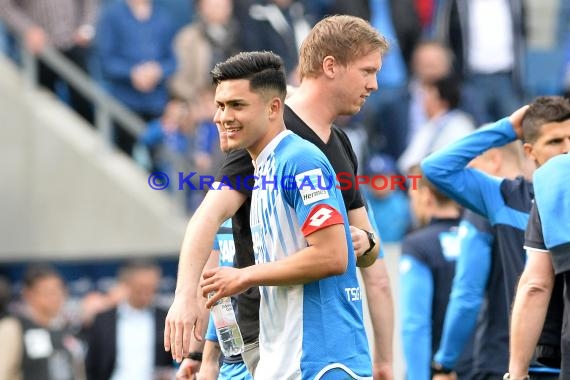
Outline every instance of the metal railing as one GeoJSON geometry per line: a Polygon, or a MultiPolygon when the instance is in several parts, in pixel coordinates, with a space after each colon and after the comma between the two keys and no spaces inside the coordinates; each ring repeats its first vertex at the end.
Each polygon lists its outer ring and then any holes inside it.
{"type": "MultiPolygon", "coordinates": [[[[146,130],[146,122],[135,113],[122,104],[106,92],[99,83],[94,80],[86,73],[56,49],[48,46],[37,57],[25,49],[20,41],[20,56],[22,64],[22,71],[27,89],[36,89],[38,85],[38,60],[40,60],[62,78],[67,84],[75,89],[93,105],[95,115],[94,122],[96,128],[100,133],[106,147],[110,149],[115,145],[113,139],[113,124],[125,130],[137,139],[146,130]]],[[[181,191],[170,192],[171,197],[179,209],[186,210],[186,201],[185,192],[181,191]]],[[[180,157],[171,157],[177,169],[182,170],[185,166],[184,160],[180,157]]]]}
{"type": "Polygon", "coordinates": [[[113,146],[112,131],[112,125],[116,123],[135,137],[140,136],[145,129],[145,122],[135,113],[120,103],[102,89],[100,85],[87,74],[54,48],[48,46],[36,57],[23,47],[20,50],[23,72],[28,88],[36,88],[38,84],[37,73],[38,59],[55,72],[83,96],[93,105],[95,113],[94,124],[109,147],[113,146]]]}

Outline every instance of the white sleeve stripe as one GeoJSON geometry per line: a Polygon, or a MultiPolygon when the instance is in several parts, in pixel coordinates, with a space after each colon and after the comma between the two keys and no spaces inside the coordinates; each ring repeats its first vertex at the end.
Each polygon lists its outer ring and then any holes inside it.
{"type": "Polygon", "coordinates": [[[332,363],[322,368],[316,375],[314,379],[315,380],[320,380],[329,370],[337,368],[341,369],[351,376],[353,378],[351,379],[360,380],[370,380],[374,379],[371,377],[367,377],[359,376],[356,374],[350,369],[343,364],[341,363],[332,363]]]}
{"type": "Polygon", "coordinates": [[[533,251],[545,253],[548,253],[551,252],[547,249],[543,249],[527,246],[526,245],[522,247],[527,251],[533,251]]]}

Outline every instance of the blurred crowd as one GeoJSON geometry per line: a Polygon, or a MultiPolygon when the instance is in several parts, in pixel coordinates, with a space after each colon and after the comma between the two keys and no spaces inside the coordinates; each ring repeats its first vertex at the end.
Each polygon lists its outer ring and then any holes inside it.
{"type": "Polygon", "coordinates": [[[104,291],[90,289],[80,294],[56,267],[46,264],[35,264],[27,266],[21,276],[21,281],[10,283],[6,277],[0,277],[0,344],[0,380],[35,380],[39,379],[60,380],[134,379],[161,380],[173,379],[175,368],[170,354],[165,352],[162,339],[166,311],[162,308],[159,293],[162,287],[162,270],[158,262],[138,259],[123,263],[104,291]]]}
{"type": "MultiPolygon", "coordinates": [[[[315,22],[329,14],[349,14],[365,18],[386,37],[391,48],[383,58],[383,68],[378,75],[379,90],[368,99],[363,111],[354,117],[340,120],[353,142],[362,170],[386,170],[402,174],[428,154],[482,125],[507,115],[537,94],[562,94],[570,88],[570,5],[563,1],[502,0],[470,2],[459,0],[79,0],[0,0],[0,18],[7,30],[15,32],[29,51],[37,55],[48,45],[52,45],[89,74],[115,97],[149,124],[142,136],[135,136],[115,125],[113,135],[116,145],[149,171],[214,174],[221,160],[215,126],[211,120],[215,108],[209,73],[214,64],[240,51],[271,50],[283,58],[291,86],[298,84],[296,72],[299,46],[315,22]]],[[[72,88],[62,89],[58,75],[45,65],[39,64],[39,79],[41,84],[59,93],[86,120],[93,121],[93,107],[72,88]]],[[[373,205],[380,207],[392,192],[369,191],[373,205]]],[[[15,56],[13,33],[6,32],[3,45],[9,55],[15,56]]],[[[192,212],[202,196],[194,192],[188,198],[188,211],[192,212]]]]}

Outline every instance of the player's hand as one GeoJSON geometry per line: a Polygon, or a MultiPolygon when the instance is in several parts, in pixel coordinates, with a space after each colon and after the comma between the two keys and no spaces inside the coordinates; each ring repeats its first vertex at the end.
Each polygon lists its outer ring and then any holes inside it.
{"type": "Polygon", "coordinates": [[[350,230],[352,242],[355,254],[357,258],[359,257],[370,248],[370,243],[367,234],[363,230],[353,226],[350,226],[350,230]]]}
{"type": "Polygon", "coordinates": [[[187,358],[185,358],[182,362],[176,374],[176,380],[196,380],[196,375],[200,367],[200,362],[187,358]]]}
{"type": "Polygon", "coordinates": [[[203,296],[209,298],[206,303],[206,307],[209,308],[217,302],[221,298],[234,295],[242,292],[248,289],[249,287],[244,275],[245,270],[227,267],[218,267],[203,272],[203,280],[199,283],[202,289],[203,296]],[[207,296],[213,292],[211,297],[207,296]]]}
{"type": "Polygon", "coordinates": [[[433,376],[432,380],[457,380],[457,374],[454,372],[453,372],[449,374],[438,374],[433,376]]]}
{"type": "Polygon", "coordinates": [[[184,357],[188,355],[189,352],[192,329],[194,332],[194,337],[199,341],[203,341],[202,336],[205,330],[205,322],[203,318],[202,308],[198,301],[196,296],[192,297],[186,297],[182,295],[177,295],[168,312],[165,323],[164,340],[164,346],[166,351],[170,351],[174,360],[181,362],[184,357]]]}
{"type": "Polygon", "coordinates": [[[521,139],[523,138],[522,125],[522,121],[529,107],[529,105],[526,105],[522,107],[513,112],[509,117],[509,119],[518,138],[521,139]]]}
{"type": "Polygon", "coordinates": [[[393,380],[394,378],[393,373],[393,369],[391,363],[375,363],[373,366],[373,380],[393,380]]]}

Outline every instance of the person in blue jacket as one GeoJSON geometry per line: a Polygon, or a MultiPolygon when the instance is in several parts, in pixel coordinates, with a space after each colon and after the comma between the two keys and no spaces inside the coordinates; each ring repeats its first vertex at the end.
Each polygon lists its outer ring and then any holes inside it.
{"type": "MultiPolygon", "coordinates": [[[[456,260],[459,254],[458,237],[458,229],[461,213],[459,206],[453,201],[436,190],[425,178],[421,177],[417,182],[417,187],[412,186],[409,191],[413,213],[424,226],[404,237],[400,262],[400,282],[402,341],[407,371],[407,380],[430,380],[430,363],[434,351],[439,345],[444,317],[455,269],[456,260]]],[[[458,371],[465,379],[469,379],[471,350],[468,348],[458,371]]],[[[411,170],[411,174],[421,174],[417,166],[411,170]]]]}
{"type": "MultiPolygon", "coordinates": [[[[174,20],[169,11],[156,1],[146,0],[140,1],[122,0],[109,3],[102,9],[97,26],[96,45],[98,58],[104,83],[110,93],[119,101],[147,122],[160,117],[169,99],[167,81],[176,69],[176,60],[172,46],[175,33],[174,20]]],[[[114,127],[114,136],[117,146],[130,155],[136,139],[121,128],[114,127]]]]}
{"type": "MultiPolygon", "coordinates": [[[[454,380],[454,370],[459,357],[468,341],[475,334],[473,365],[473,371],[475,379],[499,379],[507,369],[509,344],[507,305],[502,277],[503,270],[497,249],[495,231],[487,219],[467,209],[460,224],[460,255],[457,260],[455,277],[446,313],[441,343],[434,357],[434,380],[454,380]]],[[[470,166],[494,176],[514,179],[522,173],[523,154],[522,145],[518,140],[499,148],[490,149],[471,162],[470,166]]]]}
{"type": "MultiPolygon", "coordinates": [[[[489,219],[496,232],[498,250],[503,270],[504,287],[507,307],[505,311],[509,315],[509,307],[514,299],[514,293],[518,279],[525,265],[525,254],[523,248],[524,234],[534,194],[532,183],[520,176],[513,180],[494,177],[472,168],[468,167],[469,162],[490,148],[499,147],[523,137],[525,154],[539,166],[558,154],[567,153],[570,149],[570,124],[564,122],[570,119],[570,102],[561,97],[539,97],[530,105],[521,108],[508,117],[482,128],[424,159],[422,166],[425,176],[444,193],[465,207],[489,219]]],[[[531,374],[538,379],[548,379],[557,378],[558,370],[541,366],[536,362],[531,368],[531,374]]],[[[560,326],[551,326],[555,333],[560,333],[560,326]]],[[[562,300],[553,300],[554,307],[562,300]]]]}
{"type": "MultiPolygon", "coordinates": [[[[570,378],[570,329],[568,325],[570,302],[570,190],[568,184],[570,180],[570,154],[556,156],[535,172],[534,176],[535,190],[535,199],[525,237],[525,246],[528,256],[528,262],[520,279],[512,314],[511,333],[512,337],[509,367],[510,378],[524,378],[528,375],[529,363],[540,333],[540,327],[544,323],[550,297],[554,289],[555,274],[563,276],[564,288],[564,321],[561,342],[562,356],[561,379],[570,378]]],[[[566,144],[570,144],[570,137],[566,136],[566,144]]],[[[570,125],[570,121],[566,120],[566,124],[570,125]]]]}

